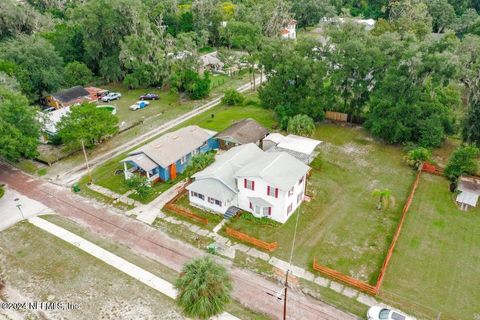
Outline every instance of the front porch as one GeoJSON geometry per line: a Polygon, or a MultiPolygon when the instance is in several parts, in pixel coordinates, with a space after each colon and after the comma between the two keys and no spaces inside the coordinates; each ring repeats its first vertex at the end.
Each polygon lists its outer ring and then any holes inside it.
{"type": "Polygon", "coordinates": [[[159,181],[160,181],[160,176],[157,170],[153,169],[149,171],[143,169],[135,165],[132,165],[129,169],[127,162],[123,162],[124,168],[124,176],[126,180],[127,180],[134,176],[135,175],[139,175],[143,177],[146,177],[151,184],[153,184],[159,181]]]}

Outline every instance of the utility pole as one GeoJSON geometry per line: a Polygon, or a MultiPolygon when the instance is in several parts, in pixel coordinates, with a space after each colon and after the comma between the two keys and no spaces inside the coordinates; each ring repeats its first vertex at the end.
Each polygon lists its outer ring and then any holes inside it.
{"type": "Polygon", "coordinates": [[[92,182],[93,180],[91,174],[89,165],[87,155],[85,148],[83,139],[82,138],[81,142],[84,155],[86,164],[89,177],[89,182],[92,182]]]}
{"type": "Polygon", "coordinates": [[[286,273],[285,285],[284,294],[284,304],[283,319],[286,320],[287,308],[287,294],[288,284],[289,268],[286,273]]]}

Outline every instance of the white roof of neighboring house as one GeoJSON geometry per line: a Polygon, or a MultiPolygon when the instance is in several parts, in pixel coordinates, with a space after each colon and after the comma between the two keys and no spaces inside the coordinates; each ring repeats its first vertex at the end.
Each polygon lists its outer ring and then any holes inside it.
{"type": "Polygon", "coordinates": [[[284,136],[279,133],[273,133],[269,135],[263,140],[268,141],[276,142],[278,148],[289,150],[310,155],[315,149],[318,145],[322,143],[321,141],[309,138],[291,134],[284,136]]]}
{"type": "Polygon", "coordinates": [[[214,196],[216,200],[219,200],[223,202],[232,199],[236,192],[233,191],[219,180],[211,179],[205,179],[201,180],[197,180],[187,186],[188,191],[193,191],[201,194],[205,194],[214,196]]]}
{"type": "Polygon", "coordinates": [[[477,201],[478,203],[479,194],[467,191],[463,191],[457,196],[456,200],[457,202],[469,205],[469,206],[476,207],[477,201]]]}
{"type": "Polygon", "coordinates": [[[57,130],[56,126],[60,121],[62,117],[67,115],[70,111],[70,107],[69,106],[62,108],[58,109],[48,112],[39,112],[39,118],[38,116],[39,121],[43,124],[43,129],[44,131],[49,133],[50,134],[56,134],[57,130]]]}
{"type": "Polygon", "coordinates": [[[193,125],[185,127],[173,132],[168,133],[149,143],[129,153],[129,157],[123,160],[122,162],[128,161],[126,159],[132,160],[132,156],[143,154],[156,164],[164,168],[166,168],[173,163],[200,147],[212,137],[216,133],[193,125]]]}

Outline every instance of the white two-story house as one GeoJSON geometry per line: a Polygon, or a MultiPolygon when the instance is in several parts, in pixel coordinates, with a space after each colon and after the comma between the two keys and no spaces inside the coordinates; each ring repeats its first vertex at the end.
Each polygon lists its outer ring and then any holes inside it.
{"type": "Polygon", "coordinates": [[[187,187],[191,204],[223,215],[231,207],[236,207],[252,213],[255,217],[267,217],[284,224],[304,199],[307,172],[311,169],[302,162],[285,152],[265,152],[253,143],[233,148],[218,157],[215,163],[204,170],[193,175],[194,182],[187,187]]]}

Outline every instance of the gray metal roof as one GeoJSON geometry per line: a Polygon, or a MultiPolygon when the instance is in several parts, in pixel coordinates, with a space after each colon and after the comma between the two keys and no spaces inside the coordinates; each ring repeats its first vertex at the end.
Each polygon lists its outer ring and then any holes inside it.
{"type": "Polygon", "coordinates": [[[149,143],[129,153],[129,156],[144,154],[159,166],[166,168],[199,147],[206,143],[214,134],[214,132],[193,125],[185,127],[173,132],[168,133],[149,143]]]}
{"type": "Polygon", "coordinates": [[[80,86],[76,86],[53,94],[51,95],[56,99],[64,103],[67,102],[80,98],[84,97],[88,97],[90,96],[89,92],[82,87],[80,86]]]}
{"type": "Polygon", "coordinates": [[[254,143],[262,139],[267,135],[269,131],[253,119],[243,119],[243,120],[236,122],[226,129],[217,134],[216,138],[227,141],[237,144],[243,144],[254,143]]]}
{"type": "Polygon", "coordinates": [[[478,201],[479,196],[478,194],[467,191],[463,191],[457,196],[456,200],[457,202],[469,205],[475,208],[478,201]]]}
{"type": "Polygon", "coordinates": [[[249,201],[255,206],[266,207],[271,207],[272,205],[272,204],[262,198],[258,197],[248,197],[249,201]]]}
{"type": "Polygon", "coordinates": [[[461,176],[459,180],[458,189],[458,190],[463,191],[468,191],[475,194],[480,195],[480,177],[468,176],[461,176]]]}

